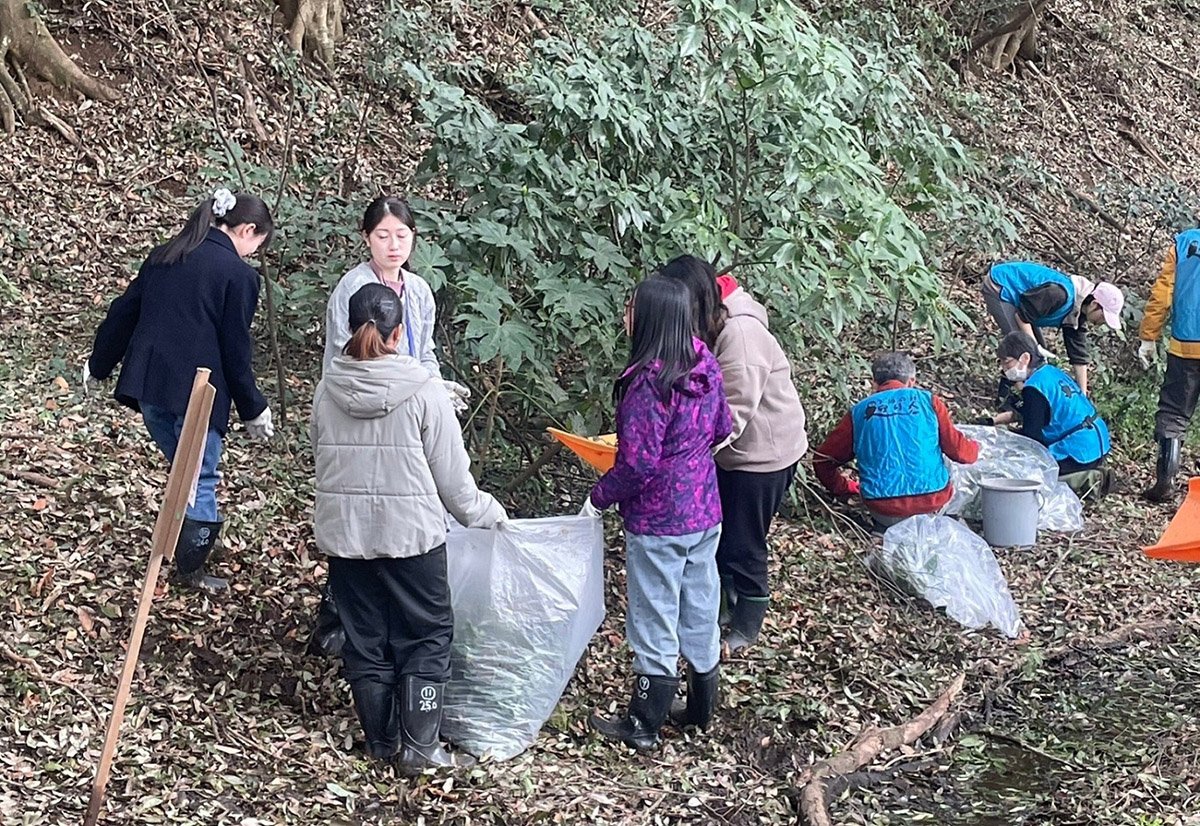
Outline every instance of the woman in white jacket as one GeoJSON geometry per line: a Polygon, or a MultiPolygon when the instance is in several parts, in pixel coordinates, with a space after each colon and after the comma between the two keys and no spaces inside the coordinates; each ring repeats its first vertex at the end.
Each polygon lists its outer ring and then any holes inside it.
{"type": "Polygon", "coordinates": [[[401,298],[389,287],[374,282],[360,287],[348,301],[348,322],[353,332],[343,354],[333,358],[315,392],[310,433],[316,460],[315,538],[319,549],[330,557],[330,588],[344,627],[343,674],[350,683],[369,756],[387,759],[398,753],[402,769],[463,765],[463,756],[448,755],[439,742],[444,686],[448,678],[453,623],[447,574],[444,515],[447,510],[463,525],[488,528],[508,519],[502,505],[476,486],[450,400],[441,385],[414,357],[397,353],[405,336],[401,298]]]}
{"type": "Polygon", "coordinates": [[[411,255],[416,235],[416,224],[408,204],[396,196],[380,196],[369,204],[364,214],[361,229],[371,255],[370,260],[354,267],[341,278],[327,304],[323,372],[328,370],[334,358],[341,354],[352,333],[347,313],[349,299],[365,284],[378,283],[390,288],[401,300],[403,331],[398,350],[416,359],[449,392],[455,410],[465,410],[470,391],[458,383],[442,380],[433,338],[436,314],[433,291],[425,280],[405,267],[411,255]]]}

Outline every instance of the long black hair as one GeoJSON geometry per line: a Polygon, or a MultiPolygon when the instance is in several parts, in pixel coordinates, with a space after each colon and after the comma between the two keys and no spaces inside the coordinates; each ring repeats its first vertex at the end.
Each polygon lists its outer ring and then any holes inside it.
{"type": "Polygon", "coordinates": [[[725,322],[725,309],[717,286],[715,269],[709,262],[692,255],[681,255],[670,261],[658,271],[659,275],[680,281],[687,286],[692,297],[696,334],[710,349],[714,348],[718,336],[725,322]]]}
{"type": "Polygon", "coordinates": [[[147,258],[150,265],[172,265],[182,260],[202,243],[211,227],[228,227],[232,229],[245,224],[254,224],[256,228],[255,235],[266,235],[262,247],[269,246],[274,233],[274,223],[269,209],[262,199],[250,193],[240,192],[233,194],[234,204],[220,215],[214,213],[215,198],[211,197],[202,202],[192,213],[181,231],[168,242],[155,248],[147,258]]]}
{"type": "Polygon", "coordinates": [[[625,369],[614,385],[614,402],[619,404],[632,380],[640,371],[654,365],[659,369],[653,382],[660,398],[664,402],[669,401],[675,385],[691,371],[698,359],[692,340],[694,329],[691,293],[682,282],[653,274],[638,285],[631,299],[633,318],[630,355],[625,369]]]}
{"type": "Polygon", "coordinates": [[[362,231],[368,235],[374,231],[384,217],[391,215],[410,228],[415,235],[417,228],[416,223],[410,207],[406,201],[394,195],[383,195],[373,200],[365,210],[362,222],[362,231]]]}

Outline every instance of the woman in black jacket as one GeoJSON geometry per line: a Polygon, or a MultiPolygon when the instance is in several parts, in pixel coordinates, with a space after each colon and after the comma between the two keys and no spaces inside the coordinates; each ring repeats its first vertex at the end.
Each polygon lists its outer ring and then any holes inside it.
{"type": "Polygon", "coordinates": [[[204,565],[221,529],[215,491],[223,439],[228,429],[231,405],[235,405],[250,435],[264,440],[273,434],[269,405],[257,388],[252,368],[253,342],[249,330],[258,305],[259,273],[243,261],[269,242],[274,230],[269,208],[258,196],[219,189],[193,212],[183,229],[166,244],[154,249],[122,296],[115,300],[97,331],[93,348],[84,366],[84,385],[108,378],[118,363],[123,364],[115,391],[117,401],[141,412],[148,431],[169,461],[173,461],[197,367],[209,368],[216,393],[194,503],[188,508],[175,553],[177,581],[213,593],[227,589],[227,581],[207,575],[204,565]]]}

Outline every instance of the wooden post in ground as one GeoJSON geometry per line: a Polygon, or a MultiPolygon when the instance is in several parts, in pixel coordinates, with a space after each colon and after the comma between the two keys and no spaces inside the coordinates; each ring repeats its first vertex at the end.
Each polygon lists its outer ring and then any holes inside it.
{"type": "Polygon", "coordinates": [[[199,474],[215,390],[207,381],[211,371],[201,367],[196,374],[177,449],[170,471],[161,509],[154,528],[149,562],[126,652],[125,659],[83,825],[94,826],[98,822],[127,702],[129,697],[158,577],[164,558],[168,561],[172,558],[183,520],[199,474]]]}

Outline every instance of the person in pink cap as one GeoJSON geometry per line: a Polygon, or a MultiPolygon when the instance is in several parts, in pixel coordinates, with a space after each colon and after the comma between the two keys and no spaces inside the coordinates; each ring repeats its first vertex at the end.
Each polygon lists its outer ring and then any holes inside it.
{"type": "MultiPolygon", "coordinates": [[[[1075,380],[1084,395],[1088,395],[1088,368],[1091,362],[1087,325],[1103,325],[1114,330],[1120,330],[1124,295],[1118,287],[1108,282],[1095,283],[1080,276],[1069,276],[1057,270],[1035,263],[1018,261],[995,264],[985,277],[982,290],[986,307],[1000,328],[1002,336],[1014,331],[1024,332],[1037,342],[1039,355],[1045,359],[1055,359],[1057,355],[1048,349],[1042,334],[1042,328],[1057,327],[1061,329],[1069,363],[1072,367],[1075,380]]],[[[1000,402],[1005,409],[1015,409],[1005,405],[1009,384],[1001,381],[1000,402]]]]}

